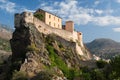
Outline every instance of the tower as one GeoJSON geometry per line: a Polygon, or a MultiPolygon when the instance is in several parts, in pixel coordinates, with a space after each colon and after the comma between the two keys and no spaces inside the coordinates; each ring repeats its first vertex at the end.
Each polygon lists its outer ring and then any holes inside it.
{"type": "Polygon", "coordinates": [[[67,21],[66,23],[65,30],[72,32],[74,32],[74,22],[72,21],[67,21]]]}

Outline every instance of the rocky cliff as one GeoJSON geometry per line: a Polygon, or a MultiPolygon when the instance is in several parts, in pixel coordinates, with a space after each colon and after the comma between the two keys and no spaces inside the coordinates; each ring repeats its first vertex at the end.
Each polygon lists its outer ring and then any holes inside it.
{"type": "Polygon", "coordinates": [[[72,41],[68,41],[55,34],[44,34],[39,31],[34,24],[30,23],[27,23],[23,21],[21,21],[20,26],[16,28],[10,41],[12,50],[12,61],[10,67],[13,68],[9,70],[16,73],[14,74],[12,74],[12,79],[15,80],[16,76],[19,72],[23,72],[26,76],[25,76],[27,79],[34,80],[38,79],[43,80],[68,80],[66,79],[71,80],[78,76],[80,68],[80,60],[89,60],[90,58],[90,54],[88,50],[84,47],[81,47],[82,46],[78,43],[72,41]],[[78,48],[79,49],[85,54],[81,55],[76,52],[76,45],[80,47],[78,48]],[[17,70],[17,73],[16,72],[17,70]]]}
{"type": "MultiPolygon", "coordinates": [[[[84,57],[77,54],[76,49],[75,50],[76,43],[71,41],[67,41],[64,39],[54,34],[45,35],[45,34],[39,32],[34,25],[29,23],[30,24],[26,23],[25,24],[21,24],[21,27],[17,28],[16,29],[13,34],[13,36],[10,42],[11,42],[12,54],[12,63],[14,63],[15,69],[16,70],[21,71],[25,71],[29,78],[31,78],[35,76],[41,72],[54,72],[51,74],[53,79],[55,78],[59,78],[63,80],[67,78],[69,78],[68,73],[69,69],[73,69],[78,70],[80,69],[80,63],[79,61],[84,59],[84,57]]],[[[84,49],[82,50],[87,50],[83,52],[85,52],[88,50],[84,49]]]]}

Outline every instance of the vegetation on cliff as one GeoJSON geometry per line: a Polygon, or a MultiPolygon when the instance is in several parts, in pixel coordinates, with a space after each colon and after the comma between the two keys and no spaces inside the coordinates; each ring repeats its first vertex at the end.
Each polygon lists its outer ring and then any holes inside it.
{"type": "Polygon", "coordinates": [[[33,15],[40,20],[43,20],[44,18],[44,16],[42,14],[36,13],[33,15]]]}

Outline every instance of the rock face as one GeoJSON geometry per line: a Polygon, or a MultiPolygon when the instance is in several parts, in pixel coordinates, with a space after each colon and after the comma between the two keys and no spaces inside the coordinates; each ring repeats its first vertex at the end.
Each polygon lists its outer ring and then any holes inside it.
{"type": "MultiPolygon", "coordinates": [[[[12,58],[13,62],[17,61],[18,59],[23,61],[22,62],[21,66],[19,66],[19,69],[22,71],[26,71],[29,75],[29,76],[33,75],[33,76],[44,69],[45,66],[51,66],[52,64],[51,60],[49,56],[50,56],[50,52],[49,47],[50,45],[53,49],[54,47],[55,54],[59,56],[68,66],[69,67],[75,67],[75,66],[79,68],[79,60],[81,59],[80,55],[77,55],[75,51],[75,48],[73,46],[76,44],[73,42],[69,42],[65,40],[60,37],[53,34],[49,35],[45,35],[41,33],[39,33],[33,24],[27,24],[23,25],[18,30],[17,28],[13,34],[13,37],[10,42],[11,42],[12,52],[12,58]]],[[[59,71],[59,68],[58,69],[59,71]]],[[[63,73],[62,74],[63,76],[63,73]]]]}
{"type": "Polygon", "coordinates": [[[30,23],[26,23],[23,19],[23,21],[20,21],[20,25],[16,27],[16,28],[10,41],[12,50],[12,63],[14,66],[14,70],[22,71],[26,73],[28,78],[31,80],[35,80],[39,78],[41,80],[46,80],[45,78],[48,77],[47,80],[49,80],[50,77],[53,80],[63,80],[70,79],[69,75],[68,74],[70,69],[75,70],[80,70],[80,60],[87,60],[87,58],[90,59],[90,53],[88,52],[86,48],[82,47],[81,46],[80,44],[72,41],[69,41],[55,34],[44,34],[39,31],[34,24],[30,23]],[[76,45],[80,47],[78,48],[79,49],[85,54],[81,55],[76,52],[76,45]]]}

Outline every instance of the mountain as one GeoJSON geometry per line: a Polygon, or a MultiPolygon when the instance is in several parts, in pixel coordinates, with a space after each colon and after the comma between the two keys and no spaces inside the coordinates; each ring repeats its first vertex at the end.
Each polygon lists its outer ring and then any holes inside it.
{"type": "Polygon", "coordinates": [[[96,39],[91,42],[86,44],[87,47],[91,52],[92,53],[102,58],[108,59],[120,54],[120,43],[110,39],[100,38],[102,39],[96,39]]]}
{"type": "Polygon", "coordinates": [[[11,39],[12,37],[12,35],[13,29],[12,29],[6,25],[0,24],[0,38],[7,40],[11,39]]]}
{"type": "Polygon", "coordinates": [[[1,24],[0,25],[0,64],[2,64],[5,60],[9,59],[8,58],[11,54],[11,49],[9,41],[11,39],[12,35],[12,29],[8,28],[8,26],[1,24]]]}

